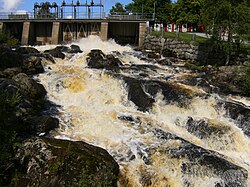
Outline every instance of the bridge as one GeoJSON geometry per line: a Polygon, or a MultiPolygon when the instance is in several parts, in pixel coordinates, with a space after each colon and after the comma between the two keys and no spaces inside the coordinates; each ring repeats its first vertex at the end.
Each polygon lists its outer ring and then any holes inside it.
{"type": "Polygon", "coordinates": [[[19,39],[22,45],[57,44],[66,43],[90,36],[91,35],[98,35],[104,41],[112,38],[121,44],[133,44],[142,48],[146,30],[146,21],[153,21],[153,14],[112,13],[107,16],[105,14],[103,6],[100,0],[100,3],[96,4],[91,0],[91,2],[82,4],[78,1],[74,3],[67,4],[64,0],[61,6],[59,6],[55,3],[51,4],[47,2],[39,4],[37,3],[34,4],[34,12],[12,13],[8,12],[0,13],[0,29],[3,30],[8,31],[14,35],[18,39],[19,39]]]}

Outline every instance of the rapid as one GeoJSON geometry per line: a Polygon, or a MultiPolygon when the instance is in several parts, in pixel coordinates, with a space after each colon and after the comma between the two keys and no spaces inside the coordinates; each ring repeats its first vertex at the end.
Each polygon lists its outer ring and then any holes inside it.
{"type": "MultiPolygon", "coordinates": [[[[84,53],[68,54],[65,59],[55,59],[56,63],[54,64],[44,60],[43,62],[46,72],[35,77],[46,88],[48,100],[58,106],[56,116],[60,122],[60,128],[51,132],[51,136],[60,139],[80,140],[106,149],[120,165],[120,172],[118,186],[123,187],[131,186],[136,187],[150,186],[155,187],[173,187],[192,186],[196,187],[225,186],[250,186],[249,176],[250,172],[250,140],[245,127],[240,122],[239,118],[233,119],[230,115],[229,106],[241,106],[250,112],[250,103],[248,98],[244,98],[207,93],[199,87],[185,84],[185,78],[194,73],[182,67],[182,62],[169,65],[162,65],[146,58],[140,58],[141,52],[135,51],[129,46],[120,46],[112,40],[105,42],[94,36],[90,36],[76,43],[84,53]],[[100,49],[105,54],[112,54],[121,60],[125,68],[117,71],[89,68],[87,62],[87,56],[92,49],[100,49]],[[145,111],[139,107],[133,99],[133,87],[129,86],[131,80],[136,82],[147,96],[155,101],[145,111]]],[[[41,51],[55,47],[48,45],[35,47],[41,51]]],[[[243,123],[249,124],[249,120],[243,123]]]]}

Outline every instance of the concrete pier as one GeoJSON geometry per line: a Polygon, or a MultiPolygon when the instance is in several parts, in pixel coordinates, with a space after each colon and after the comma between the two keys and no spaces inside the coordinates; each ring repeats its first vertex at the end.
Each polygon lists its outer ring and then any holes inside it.
{"type": "Polygon", "coordinates": [[[22,45],[28,45],[29,43],[30,28],[30,24],[32,23],[29,22],[24,22],[23,25],[22,39],[21,42],[22,45]]]}
{"type": "Polygon", "coordinates": [[[59,42],[60,27],[60,22],[53,22],[52,31],[51,45],[52,44],[58,44],[59,42]]]}
{"type": "Polygon", "coordinates": [[[139,40],[138,47],[141,48],[143,47],[144,43],[144,41],[146,33],[146,23],[140,23],[139,26],[139,40]]]}
{"type": "Polygon", "coordinates": [[[108,37],[108,22],[102,22],[101,25],[101,38],[103,41],[107,41],[108,37]]]}
{"type": "Polygon", "coordinates": [[[3,22],[0,22],[0,31],[3,30],[4,24],[3,22]]]}

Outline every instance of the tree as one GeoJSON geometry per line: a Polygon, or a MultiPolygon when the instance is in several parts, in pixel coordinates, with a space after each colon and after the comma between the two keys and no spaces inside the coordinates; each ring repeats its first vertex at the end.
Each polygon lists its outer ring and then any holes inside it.
{"type": "Polygon", "coordinates": [[[237,53],[240,48],[239,45],[243,38],[249,36],[250,24],[250,8],[248,0],[240,0],[236,1],[232,0],[204,0],[204,4],[202,14],[203,20],[206,27],[206,32],[213,35],[211,36],[217,41],[221,41],[225,39],[225,36],[227,41],[225,45],[224,44],[225,51],[227,55],[226,64],[227,66],[230,62],[231,55],[237,53]]]}
{"type": "Polygon", "coordinates": [[[154,10],[156,14],[155,16],[157,21],[165,24],[169,22],[170,21],[171,5],[171,0],[133,0],[133,2],[125,6],[126,11],[129,12],[137,13],[150,14],[154,13],[154,10]],[[154,9],[155,7],[155,11],[154,9]]]}
{"type": "Polygon", "coordinates": [[[111,9],[110,8],[110,13],[122,13],[126,12],[126,11],[123,6],[120,2],[117,2],[114,7],[113,5],[111,9]]]}
{"type": "Polygon", "coordinates": [[[201,22],[201,11],[203,4],[204,3],[200,0],[179,0],[174,4],[173,4],[171,16],[172,20],[178,24],[183,25],[181,24],[187,23],[188,27],[188,31],[191,31],[191,25],[196,31],[199,24],[200,26],[201,22]]]}

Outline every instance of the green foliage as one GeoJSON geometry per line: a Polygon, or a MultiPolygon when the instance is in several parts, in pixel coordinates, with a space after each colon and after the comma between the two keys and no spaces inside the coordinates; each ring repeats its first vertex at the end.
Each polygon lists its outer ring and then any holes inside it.
{"type": "Polygon", "coordinates": [[[13,37],[10,33],[6,32],[0,31],[0,44],[5,43],[10,46],[14,46],[18,44],[18,40],[13,37]]]}
{"type": "Polygon", "coordinates": [[[243,78],[239,81],[241,82],[239,82],[242,87],[242,88],[247,96],[250,96],[250,65],[248,65],[245,76],[243,76],[243,78]]]}
{"type": "Polygon", "coordinates": [[[151,14],[154,13],[154,6],[156,15],[155,16],[157,21],[166,24],[164,23],[168,23],[170,21],[171,5],[171,1],[169,0],[133,0],[133,2],[125,6],[125,8],[127,12],[138,13],[143,13],[147,14],[147,13],[151,14]]]}
{"type": "Polygon", "coordinates": [[[110,8],[110,13],[122,13],[126,12],[126,11],[123,6],[120,2],[117,2],[114,7],[113,5],[111,9],[110,8]]]}
{"type": "Polygon", "coordinates": [[[0,182],[0,186],[1,186],[6,183],[7,177],[8,170],[13,166],[12,160],[14,159],[13,151],[19,143],[16,140],[17,132],[19,127],[18,126],[12,126],[8,124],[8,120],[12,118],[15,114],[14,113],[14,107],[18,105],[21,101],[21,96],[18,92],[12,95],[2,92],[0,92],[0,135],[1,139],[0,144],[0,173],[1,177],[0,182]]]}
{"type": "Polygon", "coordinates": [[[178,24],[188,23],[194,25],[198,26],[198,24],[201,24],[201,15],[202,1],[198,0],[179,0],[174,4],[173,4],[171,16],[173,21],[174,21],[178,24]]]}
{"type": "Polygon", "coordinates": [[[235,1],[227,0],[204,0],[204,4],[202,12],[202,16],[204,24],[206,25],[206,29],[207,33],[211,34],[214,39],[218,41],[225,40],[227,41],[224,50],[227,55],[227,59],[225,63],[227,65],[229,64],[231,59],[232,53],[238,53],[240,49],[240,42],[244,39],[249,38],[250,22],[250,9],[249,2],[246,0],[235,1]]]}

